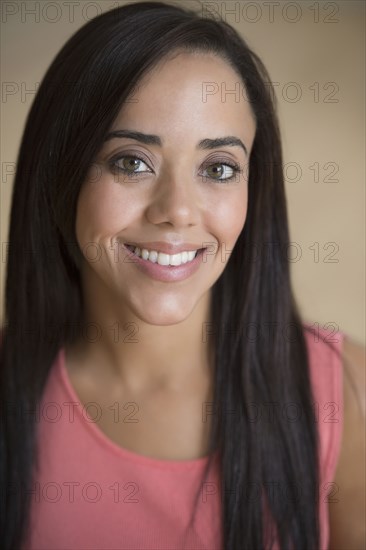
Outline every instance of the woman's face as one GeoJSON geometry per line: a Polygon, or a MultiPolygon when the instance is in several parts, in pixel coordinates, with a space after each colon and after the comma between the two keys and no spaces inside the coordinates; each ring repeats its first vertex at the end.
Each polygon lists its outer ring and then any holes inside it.
{"type": "MultiPolygon", "coordinates": [[[[117,317],[131,313],[149,324],[164,325],[179,323],[188,317],[202,298],[207,297],[211,288],[223,272],[246,220],[248,191],[247,186],[249,157],[255,134],[255,120],[238,75],[220,58],[212,55],[183,53],[172,59],[164,61],[141,81],[129,101],[125,102],[109,132],[135,132],[156,138],[134,139],[130,137],[110,136],[99,152],[82,187],[78,201],[76,225],[76,235],[85,260],[82,270],[83,283],[87,285],[94,299],[109,304],[117,317]],[[134,257],[124,243],[140,244],[149,251],[164,252],[157,242],[180,246],[185,251],[206,248],[196,259],[177,266],[159,266],[169,258],[162,253],[156,261],[134,257]],[[213,141],[228,137],[236,139],[235,143],[220,144],[213,141]],[[236,172],[232,167],[237,165],[242,172],[236,172]]],[[[187,254],[173,258],[176,264],[187,259],[187,254]]],[[[156,260],[154,253],[149,258],[156,260]]]]}

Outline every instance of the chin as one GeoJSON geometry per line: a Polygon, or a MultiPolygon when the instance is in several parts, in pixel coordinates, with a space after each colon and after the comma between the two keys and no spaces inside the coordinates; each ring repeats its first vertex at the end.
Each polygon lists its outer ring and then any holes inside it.
{"type": "Polygon", "coordinates": [[[159,293],[158,291],[145,293],[132,291],[129,295],[124,297],[125,307],[129,310],[142,322],[150,325],[163,326],[175,325],[186,321],[195,311],[197,307],[201,307],[200,304],[202,297],[199,293],[191,292],[190,296],[185,292],[178,295],[175,289],[159,293]]]}
{"type": "Polygon", "coordinates": [[[192,313],[195,308],[196,304],[195,302],[191,303],[187,299],[183,300],[166,300],[152,299],[150,300],[133,304],[131,309],[139,319],[145,323],[158,326],[166,326],[178,324],[186,320],[192,313]]]}
{"type": "Polygon", "coordinates": [[[168,326],[178,324],[186,320],[190,314],[190,311],[183,312],[173,311],[169,312],[161,310],[163,311],[157,312],[157,311],[147,314],[147,312],[141,313],[136,312],[139,318],[144,322],[151,325],[160,326],[168,326]]]}

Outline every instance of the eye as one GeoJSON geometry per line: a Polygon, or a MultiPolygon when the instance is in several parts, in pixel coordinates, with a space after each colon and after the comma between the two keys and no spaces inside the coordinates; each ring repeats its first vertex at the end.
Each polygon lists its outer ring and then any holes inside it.
{"type": "Polygon", "coordinates": [[[132,155],[124,155],[122,156],[114,157],[109,161],[109,165],[112,170],[123,173],[128,176],[132,176],[146,172],[153,172],[147,165],[144,160],[136,156],[132,155]],[[146,169],[148,170],[144,169],[144,165],[146,169]]]}
{"type": "Polygon", "coordinates": [[[219,181],[229,181],[236,177],[237,173],[241,173],[242,171],[239,165],[230,163],[225,160],[225,162],[221,162],[219,161],[209,165],[205,169],[203,175],[204,177],[208,177],[211,179],[219,181]]]}

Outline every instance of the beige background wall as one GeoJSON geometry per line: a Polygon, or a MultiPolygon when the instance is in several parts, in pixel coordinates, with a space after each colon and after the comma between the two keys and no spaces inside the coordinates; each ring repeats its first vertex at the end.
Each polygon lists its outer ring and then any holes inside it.
{"type": "MultiPolygon", "coordinates": [[[[361,1],[248,2],[244,1],[210,2],[187,0],[179,3],[219,13],[231,24],[238,29],[264,61],[276,86],[283,139],[285,170],[292,246],[292,270],[294,289],[305,319],[321,325],[332,323],[361,343],[365,343],[365,38],[365,3],[361,1]]],[[[6,1],[2,3],[1,64],[2,99],[1,104],[1,246],[1,299],[4,294],[6,247],[14,166],[24,124],[37,87],[52,59],[68,38],[90,18],[125,2],[108,0],[64,2],[64,1],[6,1]]],[[[0,318],[4,316],[2,300],[0,318]]]]}

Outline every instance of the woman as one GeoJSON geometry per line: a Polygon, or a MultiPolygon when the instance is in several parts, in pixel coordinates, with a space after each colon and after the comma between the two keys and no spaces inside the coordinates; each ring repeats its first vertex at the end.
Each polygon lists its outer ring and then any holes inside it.
{"type": "Polygon", "coordinates": [[[342,359],[349,356],[357,386],[362,379],[361,349],[347,341],[343,333],[330,334],[303,324],[292,294],[286,248],[289,241],[280,138],[275,109],[266,82],[271,81],[261,61],[227,23],[202,19],[196,13],[156,1],[127,5],[91,20],[68,41],[50,66],[29,114],[20,150],[11,213],[6,290],[6,321],[1,350],[1,481],[3,489],[1,535],[4,548],[151,548],[299,549],[335,547],[359,548],[362,543],[360,464],[362,414],[350,405],[348,376],[344,375],[344,404],[342,390],[342,359]],[[212,83],[225,82],[229,90],[239,80],[243,97],[239,104],[215,92],[212,83]],[[328,512],[336,494],[338,499],[329,527],[328,512]],[[344,513],[352,507],[353,529],[344,513]],[[340,427],[345,428],[340,451],[340,427]]]}

